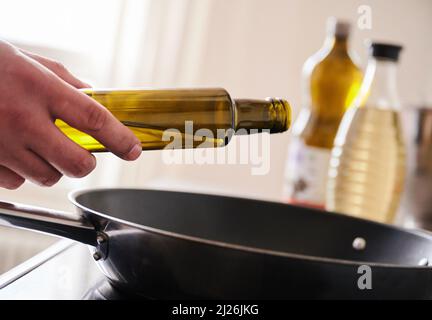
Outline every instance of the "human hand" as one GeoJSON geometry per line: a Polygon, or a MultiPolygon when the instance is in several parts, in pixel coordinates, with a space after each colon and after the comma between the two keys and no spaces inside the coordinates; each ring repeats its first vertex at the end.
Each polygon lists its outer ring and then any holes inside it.
{"type": "Polygon", "coordinates": [[[84,177],[96,167],[96,159],[92,154],[72,141],[55,126],[54,121],[59,118],[71,126],[92,136],[103,144],[113,153],[126,160],[136,160],[141,153],[141,144],[137,137],[100,104],[77,89],[89,86],[76,78],[58,62],[21,50],[6,42],[0,40],[0,187],[15,189],[22,185],[26,179],[43,186],[53,186],[64,174],[71,177],[84,177]]]}

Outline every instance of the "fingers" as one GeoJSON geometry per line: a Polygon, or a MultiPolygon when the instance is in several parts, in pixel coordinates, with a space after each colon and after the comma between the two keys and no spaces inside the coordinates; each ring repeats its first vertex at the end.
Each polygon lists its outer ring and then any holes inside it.
{"type": "Polygon", "coordinates": [[[2,187],[10,190],[14,190],[18,188],[24,183],[25,179],[6,167],[0,166],[0,187],[2,187]]]}
{"type": "Polygon", "coordinates": [[[62,64],[54,60],[40,56],[36,54],[28,52],[24,50],[20,49],[21,53],[25,54],[27,56],[35,60],[50,70],[63,80],[73,86],[77,88],[87,88],[92,86],[80,80],[71,74],[69,70],[62,64]]]}
{"type": "Polygon", "coordinates": [[[67,86],[58,86],[49,104],[49,109],[53,117],[63,120],[71,126],[92,136],[112,152],[121,158],[127,160],[135,160],[140,156],[142,149],[139,139],[126,127],[122,124],[104,107],[83,93],[67,86]]]}
{"type": "Polygon", "coordinates": [[[73,127],[94,137],[108,149],[125,160],[135,160],[141,153],[141,145],[138,139],[128,128],[124,126],[103,106],[74,87],[89,87],[69,73],[63,66],[52,60],[4,45],[6,49],[0,47],[0,78],[5,81],[0,81],[0,187],[16,190],[26,179],[43,186],[52,186],[61,179],[63,173],[73,177],[83,177],[93,170],[96,164],[94,156],[64,135],[52,122],[56,119],[61,119],[73,127]]]}
{"type": "Polygon", "coordinates": [[[86,150],[75,143],[64,135],[56,126],[50,125],[40,132],[37,139],[33,140],[29,143],[29,148],[38,155],[49,163],[59,171],[71,177],[80,178],[89,174],[96,167],[96,160],[94,156],[86,150]]]}
{"type": "Polygon", "coordinates": [[[42,159],[37,155],[31,151],[23,149],[25,150],[17,150],[11,154],[3,160],[3,165],[18,175],[35,183],[41,186],[52,186],[59,181],[62,176],[62,174],[48,163],[42,159]]]}
{"type": "MultiPolygon", "coordinates": [[[[85,94],[76,90],[67,84],[61,81],[57,81],[56,77],[51,78],[48,86],[43,88],[48,90],[47,95],[51,96],[48,102],[48,107],[52,117],[63,120],[71,126],[92,136],[101,143],[109,150],[121,158],[127,160],[135,160],[140,156],[142,149],[141,144],[137,137],[127,128],[118,121],[107,109],[85,94]]],[[[68,76],[71,76],[69,72],[65,72],[65,68],[52,60],[30,53],[24,52],[24,54],[29,56],[38,61],[45,66],[51,68],[77,86],[82,86],[68,76]]]]}

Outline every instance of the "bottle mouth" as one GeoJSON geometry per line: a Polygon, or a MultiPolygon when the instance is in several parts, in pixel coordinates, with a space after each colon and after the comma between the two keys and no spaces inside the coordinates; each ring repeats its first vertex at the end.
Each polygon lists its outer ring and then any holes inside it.
{"type": "Polygon", "coordinates": [[[287,131],[291,127],[292,117],[292,109],[290,105],[287,100],[276,97],[277,98],[266,98],[272,105],[270,112],[272,113],[275,120],[274,123],[275,125],[270,129],[270,133],[273,133],[287,131]]]}
{"type": "Polygon", "coordinates": [[[327,34],[335,37],[339,39],[344,39],[348,38],[349,35],[351,30],[351,25],[349,21],[337,19],[336,17],[329,17],[327,20],[327,34]]]}

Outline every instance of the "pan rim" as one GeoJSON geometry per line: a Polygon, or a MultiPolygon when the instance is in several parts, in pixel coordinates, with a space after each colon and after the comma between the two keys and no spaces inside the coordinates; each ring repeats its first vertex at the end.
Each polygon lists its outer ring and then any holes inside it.
{"type": "MultiPolygon", "coordinates": [[[[402,269],[411,269],[428,271],[432,271],[432,266],[408,265],[401,265],[390,263],[382,263],[362,261],[357,261],[319,256],[308,255],[269,249],[265,249],[249,246],[198,237],[147,226],[111,216],[89,208],[79,203],[76,199],[79,196],[86,193],[95,192],[113,191],[117,190],[128,191],[155,191],[195,195],[201,195],[224,198],[239,199],[282,205],[285,205],[279,202],[266,200],[251,199],[243,197],[230,196],[214,194],[163,189],[153,188],[134,188],[126,187],[102,188],[82,188],[68,192],[68,200],[75,206],[84,211],[90,212],[97,216],[141,230],[169,237],[206,245],[214,246],[251,253],[262,254],[272,256],[317,262],[349,266],[357,266],[366,265],[373,268],[402,269]]],[[[432,242],[432,233],[425,230],[411,229],[405,229],[397,226],[380,223],[375,221],[358,218],[332,212],[323,211],[322,214],[332,216],[336,215],[340,218],[350,220],[355,220],[400,232],[409,233],[413,235],[428,239],[432,242]]]]}

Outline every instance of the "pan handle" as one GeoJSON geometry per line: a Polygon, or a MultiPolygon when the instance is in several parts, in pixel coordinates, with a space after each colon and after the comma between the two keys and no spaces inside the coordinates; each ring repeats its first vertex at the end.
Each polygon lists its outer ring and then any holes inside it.
{"type": "Polygon", "coordinates": [[[22,228],[51,234],[75,240],[88,245],[96,246],[96,238],[97,234],[94,227],[85,217],[66,212],[14,203],[4,202],[0,201],[0,225],[10,227],[22,228]]]}

